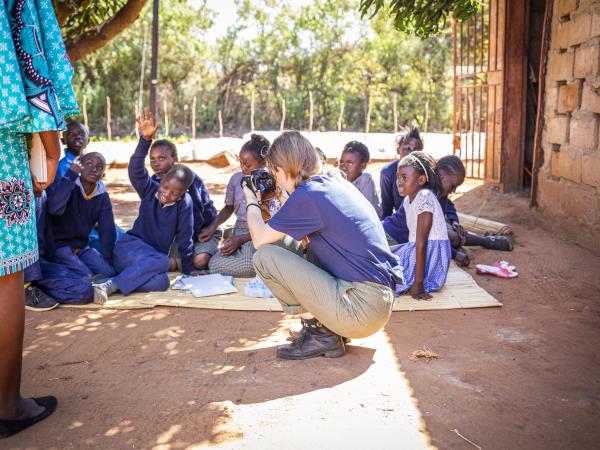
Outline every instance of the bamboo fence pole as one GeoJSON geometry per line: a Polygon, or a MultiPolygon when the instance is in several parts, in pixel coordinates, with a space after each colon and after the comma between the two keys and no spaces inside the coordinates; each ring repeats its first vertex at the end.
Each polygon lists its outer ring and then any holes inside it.
{"type": "Polygon", "coordinates": [[[255,109],[255,94],[254,90],[251,91],[250,112],[250,124],[251,132],[255,132],[255,123],[254,119],[255,109]]]}
{"type": "Polygon", "coordinates": [[[192,139],[196,139],[196,107],[197,99],[195,95],[193,98],[191,115],[192,113],[192,130],[191,135],[192,133],[192,139]]]}
{"type": "Polygon", "coordinates": [[[218,111],[219,133],[219,135],[222,139],[223,135],[223,126],[222,113],[220,109],[218,111]]]}
{"type": "Polygon", "coordinates": [[[111,119],[111,103],[110,98],[108,95],[106,98],[107,107],[106,111],[107,117],[106,125],[107,129],[107,137],[110,142],[112,140],[111,119]]]}
{"type": "Polygon", "coordinates": [[[313,128],[314,108],[313,98],[312,91],[309,91],[309,129],[308,127],[309,132],[312,132],[313,128]]]}
{"type": "Polygon", "coordinates": [[[283,97],[281,100],[282,116],[280,126],[280,131],[282,131],[284,130],[286,114],[286,107],[285,100],[283,97]]]}
{"type": "Polygon", "coordinates": [[[84,94],[83,99],[83,114],[84,124],[89,134],[89,127],[87,111],[87,95],[84,94]]]}
{"type": "Polygon", "coordinates": [[[340,132],[342,131],[343,120],[345,103],[344,99],[342,98],[340,102],[340,111],[337,123],[337,131],[340,132]]]}
{"type": "Polygon", "coordinates": [[[169,136],[169,124],[168,107],[167,100],[165,97],[163,100],[164,122],[165,120],[165,135],[168,136],[169,136]]]}

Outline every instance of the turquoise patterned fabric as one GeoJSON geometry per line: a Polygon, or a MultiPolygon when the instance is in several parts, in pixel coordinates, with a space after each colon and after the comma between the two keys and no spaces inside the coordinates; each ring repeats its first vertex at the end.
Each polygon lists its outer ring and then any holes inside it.
{"type": "Polygon", "coordinates": [[[73,70],[67,55],[50,0],[0,0],[0,15],[0,276],[20,271],[36,261],[38,253],[34,206],[25,133],[65,129],[65,118],[79,113],[71,82],[73,70]]]}

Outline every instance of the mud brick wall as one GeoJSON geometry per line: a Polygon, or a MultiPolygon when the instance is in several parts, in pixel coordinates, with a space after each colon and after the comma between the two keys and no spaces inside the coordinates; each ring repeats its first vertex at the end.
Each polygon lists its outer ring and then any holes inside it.
{"type": "Polygon", "coordinates": [[[600,141],[599,137],[600,117],[600,0],[555,0],[552,23],[550,47],[547,62],[545,104],[544,114],[545,124],[542,136],[542,144],[544,161],[539,176],[538,203],[545,214],[582,228],[591,236],[600,236],[600,141]]]}

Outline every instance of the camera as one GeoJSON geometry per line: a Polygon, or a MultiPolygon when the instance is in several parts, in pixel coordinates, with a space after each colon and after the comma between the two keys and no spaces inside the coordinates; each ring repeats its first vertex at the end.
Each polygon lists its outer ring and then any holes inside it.
{"type": "Polygon", "coordinates": [[[245,183],[254,193],[260,192],[262,194],[269,192],[274,192],[276,189],[276,184],[275,180],[273,176],[267,169],[263,168],[259,168],[252,171],[250,175],[244,175],[241,180],[242,188],[245,183]]]}

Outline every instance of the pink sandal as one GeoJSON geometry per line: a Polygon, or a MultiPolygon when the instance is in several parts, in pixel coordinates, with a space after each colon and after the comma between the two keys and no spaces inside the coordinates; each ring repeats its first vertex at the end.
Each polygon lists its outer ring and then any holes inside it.
{"type": "Polygon", "coordinates": [[[492,265],[476,264],[476,270],[478,274],[487,274],[496,276],[502,278],[514,278],[518,276],[518,274],[515,270],[515,266],[510,265],[507,261],[500,261],[496,262],[492,265]]]}

